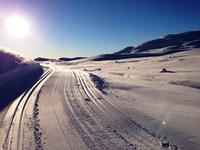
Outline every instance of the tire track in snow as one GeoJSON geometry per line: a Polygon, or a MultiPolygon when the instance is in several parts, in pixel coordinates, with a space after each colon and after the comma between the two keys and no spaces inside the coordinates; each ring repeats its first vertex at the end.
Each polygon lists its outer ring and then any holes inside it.
{"type": "MultiPolygon", "coordinates": [[[[63,127],[62,122],[61,124],[61,119],[59,119],[59,115],[57,113],[54,100],[56,99],[52,98],[53,102],[52,101],[54,113],[59,127],[62,132],[65,139],[68,144],[70,149],[73,150],[73,148],[70,142],[69,143],[69,138],[66,133],[64,128],[63,127]]],[[[55,92],[58,86],[58,79],[57,79],[54,86],[53,91],[54,94],[52,95],[55,95],[55,92]]]]}
{"type": "Polygon", "coordinates": [[[142,126],[136,122],[132,120],[128,117],[118,110],[112,105],[99,93],[101,91],[98,91],[98,94],[96,88],[93,87],[95,86],[91,84],[92,83],[88,81],[88,79],[84,74],[85,73],[79,72],[80,77],[82,77],[82,82],[84,82],[84,85],[87,90],[88,88],[88,92],[91,93],[92,97],[94,97],[94,100],[99,101],[100,106],[98,107],[104,107],[101,109],[105,109],[110,110],[110,113],[108,114],[113,114],[113,113],[124,120],[125,121],[132,125],[133,128],[134,126],[137,128],[142,129],[142,131],[144,131],[148,134],[141,133],[140,131],[134,130],[132,132],[131,128],[128,128],[127,133],[128,134],[122,134],[129,139],[131,139],[134,135],[135,139],[134,137],[133,140],[130,140],[134,142],[135,141],[137,145],[140,145],[144,148],[152,147],[153,148],[157,147],[158,149],[160,148],[160,144],[156,138],[155,139],[155,135],[151,135],[153,134],[147,130],[142,126]],[[86,85],[88,84],[88,82],[90,83],[90,86],[86,85]],[[133,136],[129,135],[131,132],[133,135],[133,136]],[[85,79],[85,80],[83,79],[84,77],[85,79]],[[87,84],[86,82],[87,81],[87,84]],[[142,140],[139,140],[140,139],[142,140]],[[142,145],[141,144],[142,142],[142,145]]]}
{"type": "Polygon", "coordinates": [[[96,101],[96,98],[90,90],[89,92],[86,86],[85,88],[85,83],[83,81],[80,74],[80,77],[79,74],[81,73],[75,73],[76,78],[78,83],[82,84],[81,85],[81,89],[82,87],[83,91],[87,97],[91,100],[91,102],[95,103],[95,104],[95,108],[92,108],[91,106],[91,108],[98,116],[102,120],[104,129],[113,134],[115,134],[116,137],[120,139],[121,139],[121,143],[122,141],[126,144],[122,147],[125,148],[126,146],[126,149],[136,149],[136,146],[134,142],[134,144],[132,143],[123,136],[120,134],[121,133],[117,131],[117,130],[110,126],[110,123],[106,123],[104,120],[104,118],[102,118],[103,117],[99,115],[95,112],[95,109],[100,109],[102,112],[102,110],[99,105],[94,102],[96,101]]]}
{"type": "Polygon", "coordinates": [[[40,84],[43,80],[44,80],[51,74],[52,70],[49,69],[49,70],[44,73],[39,79],[37,83],[31,88],[26,91],[21,98],[17,104],[12,115],[12,117],[7,129],[5,139],[3,145],[3,149],[12,149],[13,145],[13,142],[17,143],[16,144],[15,149],[19,149],[23,148],[23,135],[22,131],[23,127],[23,120],[24,112],[30,97],[35,90],[40,84]],[[12,129],[15,127],[18,129],[16,130],[12,129]],[[15,135],[17,139],[15,139],[14,134],[17,134],[15,135]],[[17,124],[17,128],[16,126],[17,124]],[[20,118],[17,118],[18,117],[20,118]]]}

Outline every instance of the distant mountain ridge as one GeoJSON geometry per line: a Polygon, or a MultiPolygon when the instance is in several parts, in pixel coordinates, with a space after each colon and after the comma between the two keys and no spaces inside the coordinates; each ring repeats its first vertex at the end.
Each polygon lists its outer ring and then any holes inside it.
{"type": "Polygon", "coordinates": [[[112,60],[123,59],[141,57],[147,57],[160,56],[178,52],[183,51],[190,50],[194,48],[200,48],[200,30],[196,30],[198,31],[192,31],[174,34],[169,34],[161,38],[156,39],[148,41],[139,45],[135,47],[131,46],[127,47],[112,54],[105,54],[96,56],[91,58],[91,60],[97,61],[102,60],[112,60]]]}
{"type": "Polygon", "coordinates": [[[34,61],[47,61],[52,60],[48,58],[38,57],[39,58],[35,58],[34,61]]]}
{"type": "Polygon", "coordinates": [[[114,53],[117,54],[121,54],[128,53],[132,53],[134,51],[135,47],[131,46],[130,46],[128,47],[127,47],[117,52],[114,53]]]}
{"type": "Polygon", "coordinates": [[[191,32],[187,32],[175,34],[169,34],[161,38],[156,39],[148,41],[139,45],[135,47],[127,47],[115,53],[119,54],[128,53],[135,53],[147,51],[154,49],[167,48],[165,47],[176,48],[174,49],[181,48],[188,48],[186,47],[200,48],[200,31],[189,31],[191,32]]]}
{"type": "Polygon", "coordinates": [[[70,58],[66,57],[62,57],[57,60],[62,61],[71,61],[76,60],[85,59],[87,57],[76,57],[70,58]]]}

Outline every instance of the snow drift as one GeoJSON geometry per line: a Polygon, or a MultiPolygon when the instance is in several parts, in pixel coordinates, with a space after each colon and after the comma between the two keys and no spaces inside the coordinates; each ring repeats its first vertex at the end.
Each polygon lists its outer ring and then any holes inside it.
{"type": "Polygon", "coordinates": [[[43,72],[43,70],[39,64],[29,60],[27,60],[17,55],[15,55],[4,50],[0,50],[0,111],[4,109],[9,103],[15,99],[20,95],[26,90],[28,89],[36,82],[43,72]]]}

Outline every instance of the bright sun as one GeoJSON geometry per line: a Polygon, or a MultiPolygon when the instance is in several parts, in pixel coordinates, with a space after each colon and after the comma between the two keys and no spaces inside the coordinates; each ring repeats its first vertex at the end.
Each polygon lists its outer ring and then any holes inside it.
{"type": "Polygon", "coordinates": [[[11,36],[18,37],[24,37],[29,35],[30,33],[30,26],[28,22],[24,17],[15,15],[13,16],[7,17],[6,20],[6,28],[8,32],[11,36]]]}

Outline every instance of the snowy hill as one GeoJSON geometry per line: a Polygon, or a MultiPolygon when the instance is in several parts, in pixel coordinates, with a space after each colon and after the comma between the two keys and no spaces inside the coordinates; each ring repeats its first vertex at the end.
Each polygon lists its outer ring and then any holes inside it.
{"type": "Polygon", "coordinates": [[[112,54],[105,54],[96,56],[91,58],[91,60],[96,60],[94,61],[103,60],[110,60],[125,59],[129,58],[146,57],[160,56],[174,53],[182,51],[194,50],[192,49],[196,48],[200,48],[200,31],[189,31],[191,32],[187,32],[175,34],[170,34],[165,36],[161,38],[155,39],[144,43],[135,47],[130,46],[123,49],[112,54]]]}

